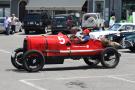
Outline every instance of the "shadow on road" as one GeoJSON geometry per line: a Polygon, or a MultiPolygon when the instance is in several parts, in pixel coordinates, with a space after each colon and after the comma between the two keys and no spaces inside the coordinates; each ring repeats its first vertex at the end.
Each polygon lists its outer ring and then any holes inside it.
{"type": "MultiPolygon", "coordinates": [[[[60,71],[73,70],[82,70],[95,69],[108,69],[102,66],[91,67],[89,66],[77,66],[75,67],[58,67],[48,68],[44,68],[40,71],[60,71]]],[[[6,69],[6,71],[10,72],[11,71],[21,73],[29,73],[23,69],[6,69]]],[[[38,72],[34,72],[35,73],[40,73],[38,72]]],[[[32,73],[33,73],[33,72],[32,72],[32,73]]]]}
{"type": "Polygon", "coordinates": [[[101,66],[92,67],[88,66],[78,66],[76,67],[59,67],[47,68],[43,68],[42,71],[59,71],[72,70],[81,70],[94,69],[107,69],[101,66]]]}
{"type": "Polygon", "coordinates": [[[119,51],[123,53],[128,53],[135,54],[135,52],[127,51],[119,51]]]}

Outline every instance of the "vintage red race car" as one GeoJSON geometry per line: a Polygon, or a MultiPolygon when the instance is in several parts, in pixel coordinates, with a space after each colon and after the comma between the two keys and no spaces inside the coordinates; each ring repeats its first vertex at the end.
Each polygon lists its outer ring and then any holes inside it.
{"type": "Polygon", "coordinates": [[[73,43],[75,42],[71,41],[71,38],[66,35],[64,35],[61,33],[57,34],[59,35],[50,35],[32,36],[28,36],[24,39],[23,48],[18,48],[16,49],[11,57],[11,61],[14,67],[15,67],[18,69],[24,69],[29,72],[36,72],[42,69],[45,64],[63,64],[64,60],[65,59],[70,58],[74,60],[82,60],[82,58],[85,62],[87,64],[92,67],[95,66],[101,62],[102,65],[107,68],[113,68],[117,66],[119,62],[120,58],[120,55],[116,49],[112,47],[104,47],[100,40],[91,39],[87,42],[83,43],[73,43]]]}

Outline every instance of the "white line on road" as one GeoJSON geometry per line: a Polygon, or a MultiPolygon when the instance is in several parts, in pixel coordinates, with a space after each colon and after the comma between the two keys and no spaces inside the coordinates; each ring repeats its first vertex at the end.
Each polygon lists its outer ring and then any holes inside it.
{"type": "Polygon", "coordinates": [[[125,74],[123,75],[109,75],[99,76],[95,76],[81,77],[74,77],[60,78],[48,78],[34,79],[28,79],[18,80],[21,82],[27,85],[37,89],[40,90],[48,90],[46,89],[45,89],[39,86],[29,82],[29,81],[33,81],[44,80],[62,80],[75,79],[80,79],[93,78],[111,78],[124,81],[131,83],[135,83],[135,81],[128,80],[123,78],[119,78],[120,76],[131,76],[135,74],[125,74]],[[118,77],[118,76],[119,76],[119,77],[118,77]]]}
{"type": "Polygon", "coordinates": [[[129,83],[134,83],[135,85],[135,81],[129,80],[124,78],[112,76],[109,76],[109,78],[111,78],[119,80],[125,81],[129,83]]]}
{"type": "Polygon", "coordinates": [[[23,80],[28,81],[32,81],[45,80],[49,80],[47,79],[52,80],[60,80],[73,79],[79,79],[92,78],[101,78],[115,76],[115,77],[118,76],[130,76],[135,74],[124,74],[122,75],[110,75],[96,76],[92,76],[78,77],[74,77],[60,78],[46,78],[32,79],[23,79],[23,80]]]}
{"type": "Polygon", "coordinates": [[[27,85],[37,89],[40,90],[48,90],[41,87],[29,82],[25,80],[21,80],[19,81],[27,85]]]}
{"type": "Polygon", "coordinates": [[[0,52],[4,53],[11,54],[11,52],[4,50],[0,50],[0,52]]]}

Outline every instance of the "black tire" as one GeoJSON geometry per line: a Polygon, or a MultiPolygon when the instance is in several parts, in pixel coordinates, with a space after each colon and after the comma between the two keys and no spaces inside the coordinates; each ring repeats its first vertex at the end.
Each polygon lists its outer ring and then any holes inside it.
{"type": "Polygon", "coordinates": [[[25,34],[29,34],[29,30],[24,30],[25,34]]]}
{"type": "Polygon", "coordinates": [[[135,52],[135,47],[131,47],[128,49],[132,52],[135,52]]]}
{"type": "Polygon", "coordinates": [[[120,57],[120,55],[117,50],[111,47],[106,48],[102,53],[101,56],[101,63],[104,67],[109,68],[114,68],[118,65],[120,57]]]}
{"type": "Polygon", "coordinates": [[[11,62],[14,67],[18,69],[24,69],[23,66],[23,58],[22,60],[23,54],[23,48],[18,48],[16,49],[15,49],[12,56],[11,57],[11,62]]]}
{"type": "Polygon", "coordinates": [[[23,61],[24,69],[29,72],[37,72],[43,68],[44,64],[44,57],[42,53],[36,50],[29,50],[31,51],[28,51],[24,54],[23,59],[23,61]]]}
{"type": "Polygon", "coordinates": [[[89,57],[85,58],[84,57],[84,62],[91,67],[95,67],[96,66],[100,63],[100,59],[98,58],[93,59],[89,57]]]}

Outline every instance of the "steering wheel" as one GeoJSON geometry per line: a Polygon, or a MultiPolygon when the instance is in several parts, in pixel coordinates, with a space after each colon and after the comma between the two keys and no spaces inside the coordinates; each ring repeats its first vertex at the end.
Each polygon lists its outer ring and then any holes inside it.
{"type": "Polygon", "coordinates": [[[71,43],[72,42],[77,44],[81,42],[79,38],[80,37],[78,37],[74,35],[70,36],[71,43]]]}

